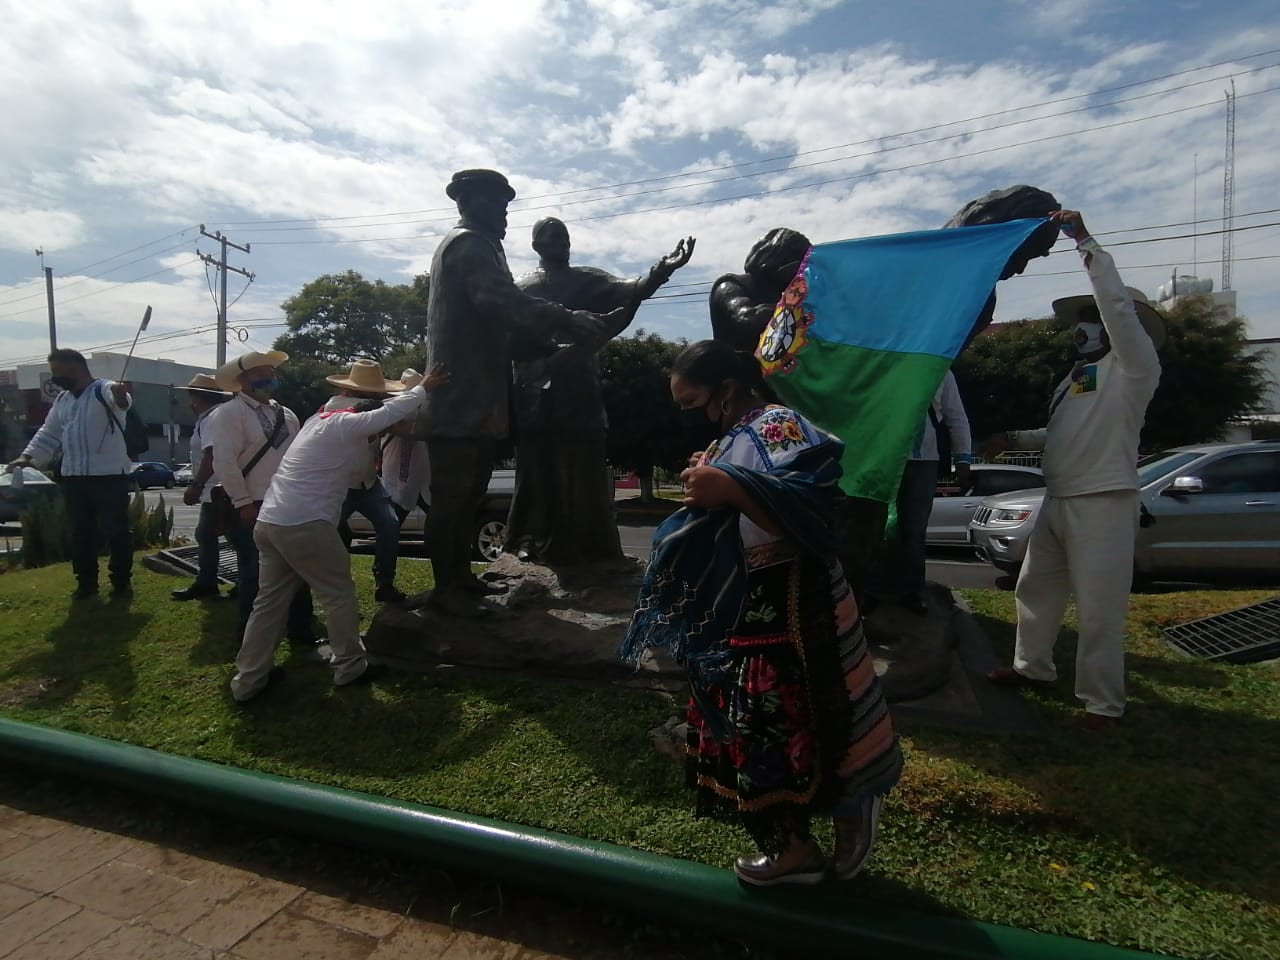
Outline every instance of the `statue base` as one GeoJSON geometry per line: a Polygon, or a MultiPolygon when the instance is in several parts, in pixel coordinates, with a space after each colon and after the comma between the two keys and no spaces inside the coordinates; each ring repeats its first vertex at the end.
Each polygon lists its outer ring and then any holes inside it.
{"type": "Polygon", "coordinates": [[[490,611],[483,617],[463,618],[442,613],[431,606],[431,592],[415,595],[403,604],[382,606],[363,637],[366,650],[376,658],[402,669],[424,671],[447,665],[634,683],[643,686],[668,686],[684,680],[683,670],[662,655],[649,655],[637,671],[621,662],[616,654],[631,616],[644,564],[631,558],[607,564],[554,568],[505,555],[488,567],[482,580],[508,587],[504,595],[486,597],[482,602],[490,611]]]}

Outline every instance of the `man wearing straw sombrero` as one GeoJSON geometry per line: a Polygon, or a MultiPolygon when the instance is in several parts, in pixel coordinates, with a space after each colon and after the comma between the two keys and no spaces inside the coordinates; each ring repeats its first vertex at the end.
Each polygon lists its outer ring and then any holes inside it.
{"type": "MultiPolygon", "coordinates": [[[[214,376],[220,389],[236,394],[211,421],[212,461],[220,489],[214,497],[228,513],[227,535],[237,553],[238,634],[243,636],[258,590],[259,554],[252,535],[260,507],[287,449],[299,432],[298,416],[272,398],[279,385],[275,370],[289,360],[287,354],[279,350],[244,353],[221,366],[214,376]]],[[[302,590],[294,600],[288,631],[289,638],[300,644],[315,643],[309,594],[302,590]]]]}
{"type": "Polygon", "coordinates": [[[438,367],[420,384],[407,391],[400,382],[383,382],[376,391],[367,379],[361,381],[366,392],[379,394],[377,399],[348,398],[346,407],[317,414],[308,420],[285,454],[263,502],[253,534],[261,559],[259,592],[236,661],[236,671],[229,686],[238,703],[253,700],[284,675],[274,664],[274,653],[285,630],[288,606],[305,582],[324,610],[332,656],[333,685],[347,687],[370,682],[385,670],[368,663],[359,633],[359,613],[349,554],[338,532],[342,504],[348,489],[351,465],[365,454],[371,438],[417,413],[428,391],[447,381],[447,375],[438,367]]]}
{"type": "Polygon", "coordinates": [[[220,534],[211,497],[213,481],[211,417],[215,410],[233,396],[231,392],[219,390],[215,376],[199,372],[183,387],[176,388],[185,391],[195,419],[191,435],[190,456],[193,478],[182,496],[188,506],[199,504],[200,510],[194,536],[198,550],[196,578],[190,586],[170,592],[173,600],[180,601],[219,596],[218,579],[219,542],[220,534]]]}
{"type": "MultiPolygon", "coordinates": [[[[375,584],[375,600],[379,602],[401,602],[406,596],[395,586],[399,541],[399,524],[387,491],[376,472],[378,442],[376,437],[371,439],[364,453],[353,462],[350,483],[340,515],[339,530],[348,545],[352,537],[345,521],[354,513],[362,514],[374,528],[375,550],[372,568],[375,584]]],[[[328,383],[339,388],[339,393],[321,407],[323,413],[351,406],[355,400],[380,398],[405,390],[404,382],[386,380],[377,361],[362,358],[353,361],[348,372],[325,377],[328,383]]]]}
{"type": "Polygon", "coordinates": [[[1164,341],[1164,321],[1140,291],[1124,285],[1112,259],[1090,235],[1079,212],[1062,209],[1050,217],[1079,247],[1093,290],[1092,294],[1058,299],[1053,305],[1055,316],[1073,325],[1078,361],[1051,398],[1048,425],[1040,430],[1014,431],[988,439],[983,451],[988,457],[1009,449],[1042,449],[1046,494],[1017,584],[1017,638],[1013,665],[987,674],[989,681],[1003,685],[1049,684],[1056,680],[1053,651],[1070,594],[1075,596],[1079,621],[1075,693],[1084,705],[1083,728],[1097,732],[1116,726],[1125,709],[1124,631],[1139,514],[1137,461],[1140,431],[1161,372],[1157,351],[1164,341]]]}

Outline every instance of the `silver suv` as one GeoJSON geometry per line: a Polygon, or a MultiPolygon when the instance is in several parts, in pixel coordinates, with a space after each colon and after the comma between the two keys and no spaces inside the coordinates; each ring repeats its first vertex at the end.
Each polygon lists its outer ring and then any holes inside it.
{"type": "MultiPolygon", "coordinates": [[[[1135,578],[1139,580],[1203,580],[1233,578],[1262,578],[1280,581],[1280,441],[1254,441],[1241,443],[1182,446],[1144,458],[1138,463],[1142,520],[1135,548],[1135,578]]],[[[1014,575],[1020,568],[1043,501],[1043,489],[1027,490],[984,499],[969,526],[969,537],[979,557],[1014,575]]]]}

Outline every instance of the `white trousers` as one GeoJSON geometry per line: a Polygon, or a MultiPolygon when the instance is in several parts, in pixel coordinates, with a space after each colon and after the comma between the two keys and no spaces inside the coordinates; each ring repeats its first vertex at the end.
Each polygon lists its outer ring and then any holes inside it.
{"type": "Polygon", "coordinates": [[[275,650],[284,634],[290,603],[304,579],[325,613],[335,684],[344,685],[360,677],[368,666],[359,636],[359,618],[355,587],[351,575],[349,554],[334,524],[316,521],[290,526],[277,525],[258,521],[252,534],[259,553],[259,589],[236,662],[237,671],[230,683],[234,699],[249,700],[261,690],[274,663],[275,650]]]}
{"type": "Polygon", "coordinates": [[[1125,702],[1124,628],[1132,579],[1134,547],[1139,511],[1137,491],[1115,491],[1067,498],[1046,497],[1031,538],[1016,588],[1017,628],[1014,669],[1030,679],[1053,681],[1057,676],[1052,654],[1070,595],[1076,600],[1079,621],[1075,692],[1088,712],[1112,718],[1123,715],[1125,702]]]}

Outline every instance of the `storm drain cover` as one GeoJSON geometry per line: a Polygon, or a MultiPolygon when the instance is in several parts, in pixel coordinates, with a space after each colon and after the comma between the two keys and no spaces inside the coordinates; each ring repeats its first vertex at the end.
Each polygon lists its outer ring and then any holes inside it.
{"type": "MultiPolygon", "coordinates": [[[[197,572],[199,547],[195,545],[172,548],[161,552],[161,556],[178,566],[190,571],[193,575],[197,572]]],[[[218,578],[228,584],[236,582],[238,568],[236,553],[233,547],[223,545],[219,551],[218,578]]]]}
{"type": "Polygon", "coordinates": [[[1280,657],[1280,596],[1218,615],[1163,629],[1168,644],[1191,656],[1233,663],[1249,663],[1280,657]]]}

